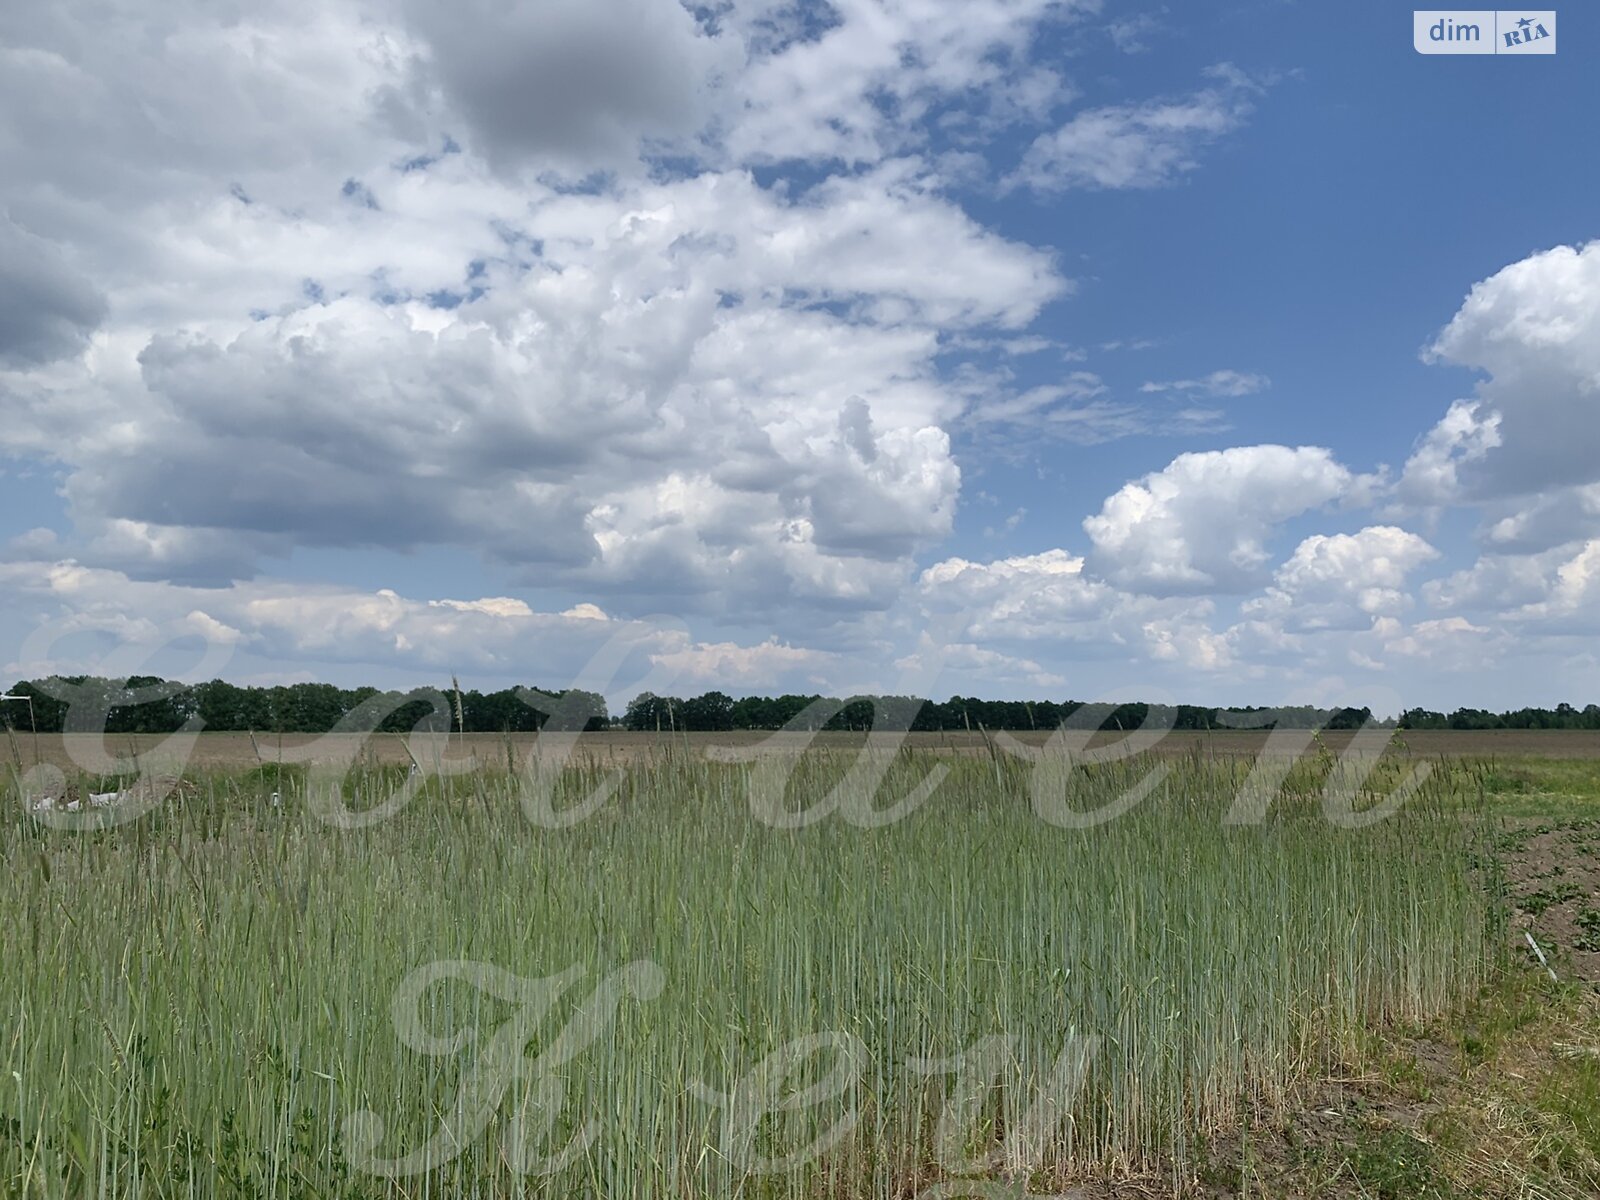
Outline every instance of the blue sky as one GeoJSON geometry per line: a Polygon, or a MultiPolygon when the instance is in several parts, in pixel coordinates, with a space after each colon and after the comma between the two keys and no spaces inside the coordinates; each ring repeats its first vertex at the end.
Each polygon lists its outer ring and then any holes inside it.
{"type": "MultiPolygon", "coordinates": [[[[1162,14],[1163,28],[1145,37],[1146,53],[1096,59],[1092,95],[1111,103],[1183,89],[1210,63],[1229,60],[1264,76],[1279,76],[1243,128],[1213,147],[1200,167],[1169,188],[1105,190],[972,206],[1034,244],[1052,246],[1083,282],[1078,294],[1049,308],[1036,325],[1043,334],[1091,349],[1107,342],[1152,341],[1139,353],[1092,354],[1092,367],[1124,396],[1149,379],[1186,378],[1225,366],[1254,370],[1273,380],[1268,392],[1224,403],[1228,429],[1184,441],[1181,449],[1220,448],[1249,439],[1326,445],[1362,468],[1403,462],[1412,442],[1453,399],[1471,392],[1472,372],[1421,362],[1419,351],[1448,320],[1472,284],[1537,250],[1594,239],[1600,163],[1577,150],[1600,103],[1600,82],[1584,61],[1585,9],[1563,14],[1563,30],[1575,52],[1543,61],[1417,56],[1405,38],[1410,12],[1387,5],[1320,6],[1264,4],[1192,7],[1162,14]]],[[[1068,484],[1032,495],[1031,513],[1059,502],[1074,512],[1087,509],[1163,452],[1159,444],[1132,438],[1099,454],[1050,456],[1068,484]]],[[[1041,381],[1051,368],[1032,363],[1041,381]]]]}
{"type": "Polygon", "coordinates": [[[1384,5],[929,2],[743,3],[687,11],[672,0],[463,6],[449,23],[427,4],[344,2],[326,5],[11,6],[1,17],[0,362],[0,678],[131,664],[249,679],[570,684],[619,649],[604,690],[846,691],[861,688],[1087,698],[1131,692],[1190,700],[1506,706],[1600,699],[1592,638],[1600,599],[1600,320],[1600,167],[1585,149],[1600,98],[1590,14],[1562,10],[1556,56],[1422,57],[1411,48],[1410,11],[1384,5]]]}

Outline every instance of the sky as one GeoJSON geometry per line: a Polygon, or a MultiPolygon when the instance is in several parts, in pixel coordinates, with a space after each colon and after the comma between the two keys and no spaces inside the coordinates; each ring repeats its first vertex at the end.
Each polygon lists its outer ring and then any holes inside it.
{"type": "Polygon", "coordinates": [[[54,672],[341,684],[590,687],[619,703],[635,693],[881,692],[1031,698],[1502,708],[1600,700],[1600,160],[1591,150],[1600,92],[1595,14],[1562,9],[1555,56],[1419,56],[1409,11],[1383,3],[855,0],[682,5],[675,0],[290,0],[270,7],[227,0],[15,0],[0,17],[0,683],[54,672]]]}

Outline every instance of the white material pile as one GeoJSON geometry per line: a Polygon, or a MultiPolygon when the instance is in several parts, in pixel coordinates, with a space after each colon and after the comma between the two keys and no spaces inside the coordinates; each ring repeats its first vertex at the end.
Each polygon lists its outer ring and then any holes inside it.
{"type": "Polygon", "coordinates": [[[78,812],[86,808],[108,808],[117,806],[131,799],[131,794],[125,790],[105,793],[90,793],[86,799],[49,796],[40,797],[31,804],[31,811],[36,813],[53,812],[78,812]]]}

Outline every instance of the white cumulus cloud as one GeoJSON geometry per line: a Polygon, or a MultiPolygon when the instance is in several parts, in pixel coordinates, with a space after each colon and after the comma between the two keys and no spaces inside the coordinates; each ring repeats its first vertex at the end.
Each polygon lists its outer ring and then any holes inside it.
{"type": "Polygon", "coordinates": [[[1598,531],[1584,488],[1600,482],[1600,241],[1581,246],[1560,246],[1531,255],[1477,284],[1427,352],[1432,360],[1476,368],[1488,373],[1474,399],[1457,402],[1423,441],[1408,463],[1399,488],[1401,497],[1419,503],[1476,503],[1487,508],[1491,541],[1533,550],[1598,531]]]}
{"type": "Polygon", "coordinates": [[[1358,480],[1324,448],[1260,445],[1181,455],[1162,470],[1129,483],[1105,501],[1100,513],[1083,521],[1094,545],[1089,564],[1106,579],[1124,589],[1158,595],[1243,591],[1261,580],[1271,556],[1267,543],[1277,524],[1347,495],[1358,480]]]}
{"type": "Polygon", "coordinates": [[[1367,628],[1374,617],[1399,615],[1413,604],[1408,578],[1417,568],[1439,558],[1439,552],[1420,536],[1395,526],[1370,526],[1354,534],[1314,535],[1302,541],[1288,560],[1275,570],[1273,582],[1263,597],[1245,605],[1244,613],[1296,629],[1367,628]]]}

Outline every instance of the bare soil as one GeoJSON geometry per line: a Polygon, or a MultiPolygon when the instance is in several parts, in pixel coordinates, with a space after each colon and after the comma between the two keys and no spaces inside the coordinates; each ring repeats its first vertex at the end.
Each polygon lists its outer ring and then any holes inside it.
{"type": "Polygon", "coordinates": [[[1600,987],[1600,821],[1539,822],[1522,820],[1506,835],[1504,859],[1514,916],[1510,932],[1515,952],[1533,957],[1523,934],[1530,932],[1546,955],[1555,960],[1557,973],[1600,987]]]}

